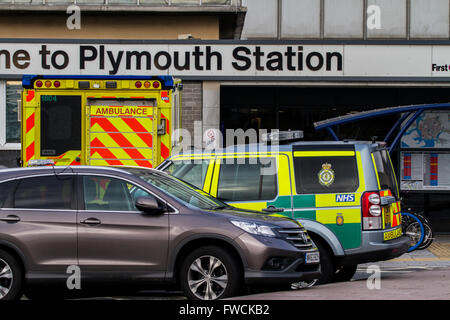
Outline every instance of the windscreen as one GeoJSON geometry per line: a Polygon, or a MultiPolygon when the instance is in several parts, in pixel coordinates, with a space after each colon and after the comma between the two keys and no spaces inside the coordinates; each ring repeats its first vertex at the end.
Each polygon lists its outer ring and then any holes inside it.
{"type": "Polygon", "coordinates": [[[207,210],[212,210],[220,208],[228,207],[228,205],[213,197],[201,192],[190,185],[166,174],[148,170],[135,168],[123,168],[141,179],[154,186],[187,205],[207,210]]]}
{"type": "Polygon", "coordinates": [[[388,151],[385,149],[372,152],[375,160],[376,167],[381,189],[383,190],[390,189],[393,194],[398,200],[398,192],[396,179],[388,151]]]}

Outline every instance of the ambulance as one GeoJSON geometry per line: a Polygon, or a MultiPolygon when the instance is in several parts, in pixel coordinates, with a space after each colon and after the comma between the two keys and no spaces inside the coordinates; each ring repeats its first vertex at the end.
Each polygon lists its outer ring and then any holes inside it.
{"type": "Polygon", "coordinates": [[[22,81],[23,88],[21,112],[22,134],[21,166],[32,166],[49,161],[57,165],[102,165],[155,167],[170,155],[177,142],[174,132],[181,127],[181,103],[180,92],[182,88],[181,81],[170,76],[55,76],[25,75],[22,81]]]}
{"type": "Polygon", "coordinates": [[[409,249],[409,237],[402,235],[399,191],[393,167],[385,143],[366,141],[337,142],[323,141],[309,142],[291,142],[274,146],[261,144],[229,147],[223,149],[190,151],[175,155],[163,162],[158,168],[193,185],[231,205],[239,208],[265,212],[272,215],[283,215],[296,220],[304,227],[320,251],[321,276],[318,283],[325,283],[350,280],[356,272],[358,264],[391,259],[400,256],[409,249]]]}

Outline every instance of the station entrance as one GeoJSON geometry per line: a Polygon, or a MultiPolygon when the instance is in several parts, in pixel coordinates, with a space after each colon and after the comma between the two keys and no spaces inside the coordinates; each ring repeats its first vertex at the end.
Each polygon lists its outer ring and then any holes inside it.
{"type": "MultiPolygon", "coordinates": [[[[319,140],[330,140],[331,138],[326,131],[315,131],[313,126],[314,122],[351,113],[379,108],[404,105],[438,103],[450,102],[450,88],[436,85],[427,86],[320,86],[232,86],[222,85],[221,91],[220,128],[223,132],[227,129],[255,129],[304,130],[304,141],[319,140]]],[[[423,209],[431,221],[435,232],[450,233],[450,189],[446,191],[422,190],[402,191],[402,195],[406,204],[415,208],[423,209]]],[[[371,140],[375,135],[381,141],[398,119],[398,115],[350,123],[334,129],[340,139],[363,140],[371,140]]],[[[400,177],[400,153],[395,151],[392,157],[397,171],[397,176],[400,177]]],[[[442,149],[438,152],[450,152],[442,149]]]]}

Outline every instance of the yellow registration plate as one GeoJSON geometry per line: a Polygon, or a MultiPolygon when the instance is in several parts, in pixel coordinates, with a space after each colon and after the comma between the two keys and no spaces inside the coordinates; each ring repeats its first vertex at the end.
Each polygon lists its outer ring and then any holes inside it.
{"type": "Polygon", "coordinates": [[[387,232],[384,233],[384,241],[394,239],[400,237],[402,234],[402,230],[403,229],[400,228],[387,232]]]}

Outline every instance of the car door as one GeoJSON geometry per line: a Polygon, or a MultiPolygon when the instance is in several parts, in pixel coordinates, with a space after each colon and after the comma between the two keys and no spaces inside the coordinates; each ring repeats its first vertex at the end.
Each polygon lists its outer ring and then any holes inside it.
{"type": "Polygon", "coordinates": [[[81,208],[78,212],[78,250],[79,264],[82,270],[103,272],[112,271],[129,271],[142,272],[148,275],[152,274],[157,278],[164,277],[166,266],[168,241],[169,215],[165,213],[156,215],[143,213],[136,209],[134,200],[141,196],[152,196],[149,192],[131,182],[116,177],[100,175],[79,175],[80,192],[83,198],[81,208]]]}
{"type": "Polygon", "coordinates": [[[19,247],[28,260],[29,272],[37,271],[45,273],[66,273],[68,266],[77,264],[76,204],[74,188],[74,176],[70,174],[51,174],[38,176],[22,178],[9,182],[2,183],[2,185],[10,184],[9,193],[0,212],[0,232],[2,239],[10,242],[19,247]]]}
{"type": "Polygon", "coordinates": [[[277,155],[259,154],[257,155],[238,155],[218,156],[211,184],[211,194],[231,205],[241,208],[255,210],[262,210],[268,213],[277,214],[281,214],[291,217],[292,211],[291,185],[289,171],[289,158],[285,155],[277,155]]]}

